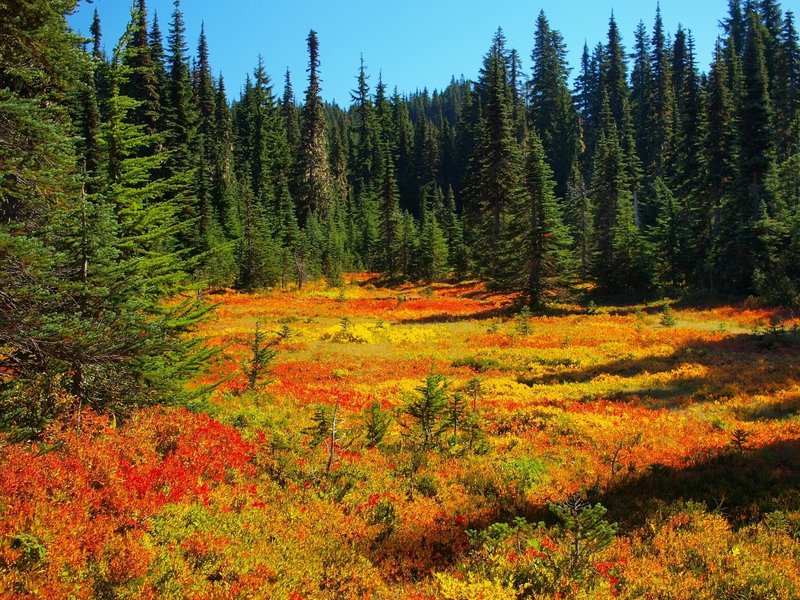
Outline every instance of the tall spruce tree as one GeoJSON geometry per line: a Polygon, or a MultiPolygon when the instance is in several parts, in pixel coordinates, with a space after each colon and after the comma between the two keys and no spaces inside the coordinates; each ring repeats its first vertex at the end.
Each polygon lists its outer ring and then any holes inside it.
{"type": "Polygon", "coordinates": [[[332,186],[328,153],[327,128],[325,111],[321,95],[319,71],[320,62],[319,53],[319,44],[316,31],[310,30],[307,39],[309,57],[308,82],[304,104],[301,110],[301,130],[297,160],[297,180],[298,200],[303,214],[316,213],[324,214],[330,209],[333,201],[332,186]]]}
{"type": "Polygon", "coordinates": [[[154,133],[158,131],[158,123],[161,110],[161,100],[157,72],[152,59],[152,54],[149,42],[147,22],[147,12],[145,0],[135,0],[132,9],[127,48],[125,59],[130,71],[123,93],[137,101],[138,105],[134,112],[134,117],[137,123],[145,125],[149,133],[154,133]]]}
{"type": "Polygon", "coordinates": [[[653,102],[650,121],[647,125],[646,130],[649,139],[648,148],[643,158],[650,174],[656,177],[664,177],[668,175],[667,168],[670,163],[670,150],[672,146],[674,131],[674,105],[675,101],[670,55],[663,24],[660,8],[658,6],[653,30],[652,43],[653,102]]]}
{"type": "Polygon", "coordinates": [[[700,253],[705,257],[706,277],[703,284],[713,291],[718,285],[718,262],[725,253],[722,248],[727,243],[725,231],[731,224],[731,220],[738,222],[731,213],[723,214],[723,208],[731,205],[735,192],[737,173],[738,136],[736,114],[733,98],[728,85],[728,74],[723,47],[718,41],[715,52],[715,60],[710,69],[706,96],[707,130],[705,138],[705,179],[703,188],[708,198],[705,234],[697,240],[701,247],[700,253]]]}
{"type": "Polygon", "coordinates": [[[475,147],[471,159],[476,177],[467,193],[471,199],[471,218],[479,235],[475,252],[484,268],[484,274],[494,281],[499,281],[502,256],[503,235],[509,210],[520,194],[520,155],[513,129],[511,114],[511,96],[508,85],[502,30],[498,30],[489,53],[485,57],[480,79],[476,88],[477,102],[485,97],[485,107],[477,129],[475,147]]]}
{"type": "Polygon", "coordinates": [[[571,250],[572,241],[562,219],[561,210],[554,193],[555,185],[552,171],[547,162],[544,147],[535,130],[529,138],[525,171],[524,191],[513,211],[507,234],[509,238],[506,248],[509,253],[505,258],[509,269],[506,275],[509,286],[523,292],[531,308],[537,308],[544,304],[544,294],[555,286],[568,284],[574,273],[575,264],[571,250]]]}
{"type": "Polygon", "coordinates": [[[601,287],[606,290],[616,292],[646,287],[650,282],[646,267],[649,258],[635,222],[633,199],[630,189],[628,164],[621,144],[607,94],[604,94],[601,115],[601,127],[597,150],[594,156],[592,187],[596,213],[594,225],[597,251],[593,267],[593,273],[601,287]]]}
{"type": "Polygon", "coordinates": [[[565,197],[573,160],[579,151],[579,135],[577,115],[568,85],[568,69],[566,57],[566,47],[559,32],[552,29],[542,10],[537,19],[534,48],[532,53],[533,69],[530,85],[531,120],[545,149],[547,159],[553,170],[556,182],[556,194],[560,197],[565,197]]]}

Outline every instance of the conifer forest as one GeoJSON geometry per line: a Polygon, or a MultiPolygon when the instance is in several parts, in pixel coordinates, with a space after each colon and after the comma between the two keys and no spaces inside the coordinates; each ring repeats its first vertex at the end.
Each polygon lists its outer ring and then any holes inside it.
{"type": "Polygon", "coordinates": [[[68,25],[80,0],[0,0],[0,598],[551,599],[796,599],[800,597],[800,43],[794,13],[776,0],[728,0],[711,61],[698,56],[691,29],[666,30],[660,11],[633,31],[620,31],[612,12],[606,35],[571,65],[559,26],[531,5],[529,48],[511,49],[501,28],[487,42],[476,80],[454,77],[443,90],[400,90],[355,56],[349,106],[324,101],[325,39],[308,30],[306,72],[270,73],[259,56],[239,91],[216,75],[205,32],[189,40],[180,2],[162,23],[142,0],[132,0],[128,25],[120,39],[106,39],[97,9],[87,37],[68,25]]]}

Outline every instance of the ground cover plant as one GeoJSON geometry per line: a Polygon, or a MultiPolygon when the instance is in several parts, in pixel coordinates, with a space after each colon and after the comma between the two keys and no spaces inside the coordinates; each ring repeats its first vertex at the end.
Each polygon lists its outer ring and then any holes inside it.
{"type": "Polygon", "coordinates": [[[107,39],[96,10],[84,38],[70,26],[92,0],[0,0],[0,598],[676,598],[787,599],[800,597],[800,384],[798,380],[800,279],[800,45],[793,14],[774,0],[730,0],[710,66],[703,72],[691,30],[668,32],[656,3],[652,31],[641,21],[627,50],[612,12],[606,35],[570,72],[564,40],[542,11],[531,24],[533,48],[518,52],[498,28],[474,81],[453,78],[445,89],[403,94],[380,76],[372,82],[362,56],[349,107],[326,101],[320,35],[308,31],[305,92],[300,100],[286,71],[281,96],[262,58],[234,96],[212,65],[204,26],[193,47],[179,1],[174,0],[163,34],[152,2],[131,0],[121,37],[107,39]]]}
{"type": "Polygon", "coordinates": [[[517,296],[492,294],[482,284],[382,287],[370,275],[350,275],[339,288],[319,283],[296,290],[257,294],[219,293],[209,299],[219,306],[198,334],[219,352],[212,369],[194,385],[218,384],[209,401],[193,413],[185,408],[141,408],[123,427],[105,416],[83,413],[83,422],[53,425],[35,443],[4,443],[0,460],[0,589],[4,597],[435,598],[720,598],[793,598],[800,594],[800,419],[799,320],[780,310],[738,305],[685,306],[660,302],[615,306],[554,303],[543,313],[521,312],[517,296]]]}

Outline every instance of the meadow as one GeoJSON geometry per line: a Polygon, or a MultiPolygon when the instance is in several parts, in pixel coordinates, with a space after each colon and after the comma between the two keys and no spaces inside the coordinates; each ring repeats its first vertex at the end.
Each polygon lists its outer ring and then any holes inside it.
{"type": "Polygon", "coordinates": [[[199,333],[220,353],[196,387],[215,386],[208,399],[191,406],[140,409],[125,423],[86,411],[73,423],[55,425],[35,444],[4,444],[0,450],[0,596],[12,598],[446,598],[800,598],[800,319],[790,312],[747,304],[693,305],[662,301],[630,305],[599,305],[552,298],[544,314],[526,313],[514,295],[493,293],[479,283],[385,287],[369,274],[350,274],[339,288],[310,283],[301,290],[210,295],[218,307],[199,333]]]}

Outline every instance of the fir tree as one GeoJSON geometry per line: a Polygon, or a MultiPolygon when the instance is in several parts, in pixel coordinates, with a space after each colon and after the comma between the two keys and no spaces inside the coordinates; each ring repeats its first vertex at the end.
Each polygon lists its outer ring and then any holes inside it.
{"type": "Polygon", "coordinates": [[[619,291],[648,285],[645,267],[648,259],[635,224],[627,164],[607,98],[604,97],[602,116],[603,125],[594,159],[594,169],[592,181],[592,192],[596,208],[595,227],[597,250],[593,271],[601,286],[611,291],[619,291]]]}
{"type": "Polygon", "coordinates": [[[670,161],[670,149],[672,145],[674,118],[674,92],[672,72],[661,12],[658,6],[653,32],[652,47],[653,96],[653,106],[646,129],[649,134],[647,149],[643,156],[648,172],[657,177],[663,177],[667,175],[667,166],[670,161]]]}
{"type": "Polygon", "coordinates": [[[583,278],[588,277],[592,269],[593,259],[595,252],[594,226],[595,210],[592,199],[580,169],[579,163],[577,159],[573,161],[572,172],[568,186],[568,192],[564,204],[564,221],[574,242],[574,249],[578,265],[578,274],[583,278]]]}
{"type": "Polygon", "coordinates": [[[399,192],[395,174],[395,169],[387,141],[385,152],[385,161],[386,165],[383,170],[383,178],[381,183],[379,199],[380,212],[379,217],[380,245],[383,255],[379,263],[381,270],[390,278],[396,277],[399,269],[399,249],[402,223],[399,205],[399,192]]]}
{"type": "Polygon", "coordinates": [[[472,201],[472,216],[480,235],[476,253],[484,267],[486,275],[493,281],[500,277],[499,268],[501,264],[503,234],[508,211],[520,193],[520,156],[513,129],[502,32],[499,30],[485,59],[479,83],[476,89],[478,99],[485,98],[485,110],[477,128],[475,149],[471,159],[474,165],[475,181],[467,192],[472,201]]]}
{"type": "Polygon", "coordinates": [[[298,149],[300,134],[298,113],[292,84],[290,71],[287,69],[285,74],[284,83],[284,90],[280,106],[280,111],[283,117],[287,140],[290,152],[292,156],[296,156],[298,149]]]}
{"type": "Polygon", "coordinates": [[[153,63],[151,49],[149,43],[147,23],[147,13],[145,0],[135,0],[132,10],[127,50],[125,54],[125,60],[130,72],[122,93],[138,102],[134,115],[135,122],[145,126],[149,134],[158,132],[158,123],[161,110],[161,101],[157,72],[153,63]]]}
{"type": "Polygon", "coordinates": [[[644,170],[649,173],[654,160],[649,137],[651,133],[649,128],[653,120],[655,82],[651,65],[650,42],[644,23],[640,21],[635,32],[635,41],[634,64],[631,76],[631,105],[634,128],[636,135],[636,147],[638,155],[642,158],[644,170]]]}
{"type": "Polygon", "coordinates": [[[518,289],[524,292],[530,306],[536,308],[543,304],[545,292],[556,286],[567,283],[575,268],[570,249],[572,241],[563,223],[560,208],[555,197],[553,173],[547,164],[543,144],[534,131],[529,138],[525,175],[525,193],[515,210],[509,228],[510,238],[508,248],[514,252],[507,259],[513,271],[508,275],[513,289],[518,289]]]}
{"type": "Polygon", "coordinates": [[[765,30],[754,12],[748,15],[748,27],[742,64],[743,78],[743,94],[739,111],[740,133],[740,174],[743,197],[742,216],[745,222],[755,220],[759,212],[759,205],[765,198],[765,180],[773,165],[774,155],[774,142],[772,126],[773,111],[768,86],[768,75],[765,62],[764,47],[765,30]]]}
{"type": "Polygon", "coordinates": [[[311,30],[307,38],[309,56],[308,81],[304,104],[301,110],[301,129],[297,165],[297,180],[298,200],[304,216],[310,213],[325,213],[331,208],[332,198],[332,188],[328,154],[327,131],[325,112],[320,93],[320,80],[318,71],[320,66],[319,45],[316,32],[311,30]]]}
{"type": "Polygon", "coordinates": [[[448,258],[448,247],[446,238],[437,218],[437,204],[441,204],[441,192],[438,188],[434,188],[435,192],[427,194],[423,201],[423,211],[420,226],[419,261],[420,275],[429,283],[445,279],[449,271],[448,258]]]}
{"type": "Polygon", "coordinates": [[[560,33],[550,27],[543,10],[537,19],[534,50],[532,54],[533,68],[530,86],[531,121],[534,125],[544,147],[548,161],[553,170],[556,183],[556,194],[560,197],[565,197],[573,159],[579,152],[577,116],[568,86],[568,70],[566,58],[566,48],[560,33]]]}

